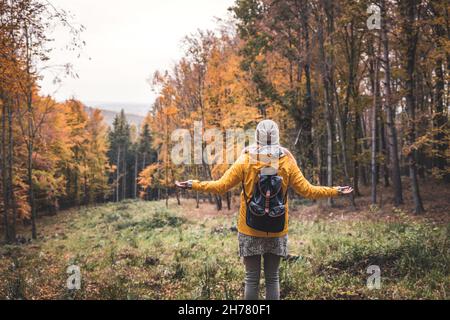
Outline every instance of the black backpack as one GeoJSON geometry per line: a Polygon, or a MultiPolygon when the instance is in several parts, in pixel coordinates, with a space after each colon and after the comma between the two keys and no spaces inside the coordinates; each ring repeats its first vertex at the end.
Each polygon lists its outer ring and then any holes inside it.
{"type": "Polygon", "coordinates": [[[283,178],[277,175],[263,175],[259,174],[255,184],[252,196],[249,202],[245,190],[244,185],[242,182],[243,191],[246,204],[246,222],[249,227],[259,231],[277,233],[284,230],[285,224],[287,193],[283,194],[282,187],[283,178]]]}

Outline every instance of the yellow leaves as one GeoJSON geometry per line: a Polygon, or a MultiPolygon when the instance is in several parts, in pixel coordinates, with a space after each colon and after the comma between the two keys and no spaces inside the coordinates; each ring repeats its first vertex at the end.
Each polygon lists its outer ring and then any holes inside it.
{"type": "Polygon", "coordinates": [[[177,174],[175,169],[169,166],[166,166],[162,163],[155,163],[146,167],[139,175],[137,180],[139,185],[142,189],[140,193],[140,197],[145,197],[147,193],[147,188],[166,187],[172,187],[174,183],[174,175],[177,174]]]}
{"type": "MultiPolygon", "coordinates": [[[[74,100],[70,100],[63,103],[57,103],[49,97],[41,97],[35,93],[33,104],[33,116],[40,121],[37,131],[37,137],[34,141],[33,166],[33,178],[37,201],[44,204],[65,194],[66,176],[69,171],[71,175],[77,176],[81,185],[88,184],[90,192],[102,192],[109,189],[107,175],[110,169],[106,153],[108,149],[107,136],[107,127],[104,123],[101,111],[93,109],[88,113],[81,102],[74,100]]],[[[27,153],[23,153],[24,163],[27,153]]],[[[22,182],[26,185],[26,176],[22,182]]],[[[25,110],[27,106],[22,106],[25,110]]]]}
{"type": "MultiPolygon", "coordinates": [[[[412,152],[421,149],[426,149],[431,148],[434,144],[440,142],[435,139],[436,134],[441,131],[440,130],[435,128],[434,130],[430,130],[425,134],[416,138],[414,142],[415,143],[404,145],[404,146],[402,150],[403,155],[407,156],[412,152]]],[[[436,150],[428,150],[432,153],[436,152],[434,151],[436,150]]]]}
{"type": "Polygon", "coordinates": [[[140,173],[138,179],[138,183],[141,187],[145,189],[150,188],[154,180],[154,174],[156,173],[160,166],[157,162],[148,166],[140,173]]]}
{"type": "Polygon", "coordinates": [[[213,49],[209,60],[205,77],[205,88],[203,99],[205,102],[204,114],[206,122],[206,127],[216,127],[220,129],[239,128],[243,128],[247,124],[255,120],[258,115],[257,109],[249,104],[247,98],[250,85],[246,78],[245,74],[240,67],[241,59],[236,52],[234,47],[228,46],[213,49]]]}
{"type": "MultiPolygon", "coordinates": [[[[180,61],[174,68],[172,72],[158,72],[154,74],[152,85],[158,96],[152,109],[145,119],[144,124],[148,124],[152,132],[153,146],[158,154],[159,167],[146,168],[140,175],[139,184],[144,187],[159,185],[170,187],[177,178],[182,178],[192,172],[192,167],[176,166],[171,161],[170,155],[174,142],[170,140],[172,132],[176,129],[187,129],[193,135],[195,122],[200,122],[204,131],[210,129],[218,129],[225,137],[226,130],[241,129],[245,130],[253,126],[260,118],[260,114],[249,92],[254,92],[254,86],[248,74],[241,69],[242,59],[239,54],[240,48],[238,42],[231,41],[226,33],[219,37],[208,35],[207,39],[201,36],[191,43],[192,47],[187,56],[180,61]]],[[[222,164],[212,167],[212,175],[217,178],[228,168],[228,164],[222,164]]]]}
{"type": "Polygon", "coordinates": [[[262,62],[265,61],[266,57],[262,52],[259,52],[258,55],[257,55],[255,60],[258,62],[262,62]]]}
{"type": "Polygon", "coordinates": [[[164,109],[164,114],[167,116],[173,116],[177,114],[178,112],[178,111],[177,107],[171,105],[171,106],[168,107],[164,109]]]}
{"type": "Polygon", "coordinates": [[[28,192],[29,188],[27,183],[22,179],[21,179],[17,176],[15,176],[13,180],[13,190],[15,197],[17,208],[18,215],[20,219],[30,218],[30,207],[28,201],[28,192]]]}

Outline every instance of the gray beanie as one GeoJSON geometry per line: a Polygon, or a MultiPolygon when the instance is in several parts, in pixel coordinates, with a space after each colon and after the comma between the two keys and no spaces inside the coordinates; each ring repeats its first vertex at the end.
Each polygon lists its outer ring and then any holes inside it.
{"type": "Polygon", "coordinates": [[[270,120],[265,120],[260,122],[257,126],[255,134],[255,141],[256,141],[258,145],[263,146],[275,146],[279,145],[279,130],[278,126],[274,121],[270,120]]]}

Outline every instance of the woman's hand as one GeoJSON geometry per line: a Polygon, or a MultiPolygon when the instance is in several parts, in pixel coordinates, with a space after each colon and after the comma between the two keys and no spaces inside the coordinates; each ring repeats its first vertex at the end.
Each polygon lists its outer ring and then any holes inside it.
{"type": "Polygon", "coordinates": [[[344,186],[342,187],[341,186],[337,187],[337,188],[340,194],[345,195],[351,194],[354,190],[351,186],[344,186]]]}
{"type": "Polygon", "coordinates": [[[177,181],[176,180],[175,185],[176,187],[182,189],[191,189],[192,187],[192,181],[179,182],[177,181]]]}

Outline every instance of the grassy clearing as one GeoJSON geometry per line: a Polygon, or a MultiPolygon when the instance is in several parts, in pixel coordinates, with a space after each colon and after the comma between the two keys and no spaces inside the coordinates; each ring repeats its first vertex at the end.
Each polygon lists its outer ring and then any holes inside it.
{"type": "MultiPolygon", "coordinates": [[[[126,201],[119,204],[110,204],[66,212],[40,220],[41,239],[25,246],[0,246],[0,298],[47,299],[240,299],[243,293],[244,270],[237,253],[237,240],[234,217],[231,213],[198,215],[190,204],[178,208],[173,202],[167,210],[163,203],[126,201]],[[66,290],[67,267],[71,265],[79,265],[82,275],[82,288],[78,291],[66,290]]],[[[395,219],[306,219],[293,216],[290,223],[289,245],[291,254],[297,257],[282,262],[281,272],[282,299],[447,299],[450,286],[449,267],[449,238],[450,224],[413,219],[397,209],[391,213],[395,219]],[[381,269],[381,290],[370,290],[366,287],[367,269],[371,265],[379,265],[381,269]]]]}

